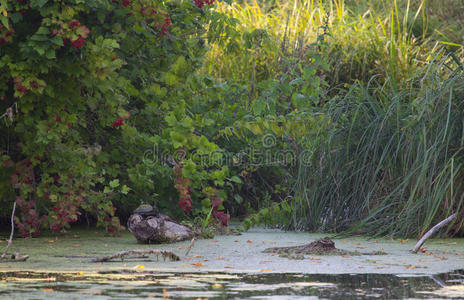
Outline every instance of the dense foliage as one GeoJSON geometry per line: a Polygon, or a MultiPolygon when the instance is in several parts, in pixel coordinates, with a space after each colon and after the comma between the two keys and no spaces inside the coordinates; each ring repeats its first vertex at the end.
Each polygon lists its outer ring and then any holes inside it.
{"type": "Polygon", "coordinates": [[[211,1],[85,1],[78,0],[60,1],[35,0],[13,1],[1,1],[0,9],[0,111],[5,112],[1,127],[1,188],[2,212],[6,215],[15,198],[20,209],[15,222],[23,236],[39,234],[42,227],[59,232],[81,216],[96,221],[110,232],[121,229],[115,210],[121,215],[127,214],[141,202],[155,204],[172,215],[181,215],[182,211],[193,217],[211,215],[225,225],[230,217],[222,211],[222,200],[226,193],[221,189],[228,175],[227,167],[217,166],[212,162],[201,165],[191,157],[185,157],[184,153],[195,151],[204,154],[215,152],[219,148],[200,132],[208,121],[188,112],[192,100],[201,90],[203,78],[195,75],[206,49],[202,34],[212,16],[209,12],[211,1]]]}
{"type": "MultiPolygon", "coordinates": [[[[444,5],[430,1],[292,1],[244,1],[182,0],[166,1],[0,0],[0,111],[2,115],[0,127],[0,195],[1,215],[7,216],[14,199],[20,208],[15,223],[24,236],[38,234],[41,227],[58,232],[77,220],[94,222],[112,232],[122,228],[119,222],[141,202],[156,204],[162,212],[199,226],[206,232],[211,224],[226,225],[231,216],[246,216],[244,228],[258,224],[303,230],[401,235],[420,235],[434,223],[454,212],[464,212],[462,107],[464,50],[462,15],[448,7],[463,7],[458,0],[447,0],[444,5]]],[[[461,219],[447,226],[448,234],[463,234],[461,219]]]]}

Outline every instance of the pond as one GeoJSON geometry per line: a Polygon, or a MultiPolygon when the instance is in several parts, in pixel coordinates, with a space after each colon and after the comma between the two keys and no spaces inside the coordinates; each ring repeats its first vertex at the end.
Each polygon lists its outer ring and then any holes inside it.
{"type": "MultiPolygon", "coordinates": [[[[464,271],[454,271],[464,269],[464,239],[430,239],[426,244],[427,252],[414,254],[409,251],[415,245],[415,240],[371,239],[364,237],[333,237],[337,248],[369,254],[365,255],[306,255],[303,260],[291,259],[263,251],[270,247],[302,245],[320,238],[325,235],[255,229],[238,236],[217,236],[213,239],[198,239],[191,251],[187,252],[190,241],[159,245],[139,245],[130,233],[123,233],[121,237],[107,237],[103,231],[82,229],[66,235],[14,240],[10,252],[30,255],[25,262],[0,262],[0,299],[102,299],[154,298],[163,299],[296,299],[350,299],[457,298],[464,299],[464,271]],[[172,251],[180,257],[179,261],[159,260],[155,257],[131,258],[102,263],[91,263],[92,259],[131,249],[152,249],[172,251]],[[377,251],[383,251],[384,255],[371,255],[377,251]]],[[[5,246],[6,233],[0,241],[0,246],[5,246]]]]}
{"type": "Polygon", "coordinates": [[[81,276],[77,273],[3,272],[0,276],[0,299],[79,299],[86,297],[93,299],[137,299],[141,298],[166,299],[353,299],[389,299],[464,298],[464,270],[435,275],[402,275],[380,274],[338,274],[334,275],[312,274],[242,274],[220,273],[158,273],[129,271],[98,274],[91,276],[81,276]]]}

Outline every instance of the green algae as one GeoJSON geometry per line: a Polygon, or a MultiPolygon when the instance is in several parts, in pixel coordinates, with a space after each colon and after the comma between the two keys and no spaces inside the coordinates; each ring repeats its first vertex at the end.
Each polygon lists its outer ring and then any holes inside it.
{"type": "MultiPolygon", "coordinates": [[[[464,239],[430,239],[424,246],[429,250],[425,253],[414,254],[410,253],[415,241],[394,240],[388,239],[371,240],[361,237],[334,239],[338,247],[347,252],[342,255],[320,255],[316,253],[303,256],[300,260],[296,261],[270,253],[261,253],[265,249],[271,247],[300,245],[324,236],[318,234],[314,234],[256,229],[237,236],[217,236],[213,239],[199,239],[186,258],[185,253],[190,240],[173,244],[153,245],[145,245],[137,244],[135,238],[129,233],[122,233],[122,237],[108,237],[103,231],[84,229],[80,229],[66,235],[49,236],[27,239],[15,239],[10,249],[10,253],[17,252],[31,256],[26,262],[0,262],[0,271],[78,272],[92,274],[103,272],[118,272],[122,270],[185,273],[199,272],[256,273],[330,273],[334,274],[349,273],[432,274],[448,272],[457,269],[464,268],[464,239]],[[152,257],[138,258],[128,258],[123,261],[118,260],[104,263],[91,263],[92,259],[131,249],[154,249],[172,251],[182,259],[176,262],[157,260],[152,257]],[[366,254],[377,263],[366,262],[366,254]],[[141,266],[145,269],[136,269],[141,266]]],[[[3,239],[0,246],[7,244],[3,239]]]]}

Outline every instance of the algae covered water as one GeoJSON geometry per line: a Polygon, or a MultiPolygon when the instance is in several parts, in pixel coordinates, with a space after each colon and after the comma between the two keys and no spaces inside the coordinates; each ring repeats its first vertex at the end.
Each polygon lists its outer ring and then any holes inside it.
{"type": "Polygon", "coordinates": [[[393,299],[464,298],[464,271],[459,271],[435,275],[414,275],[368,274],[339,274],[335,275],[307,274],[254,274],[206,273],[157,273],[128,271],[124,272],[98,274],[87,276],[67,273],[3,272],[0,276],[0,299],[140,299],[295,299],[393,299]]]}

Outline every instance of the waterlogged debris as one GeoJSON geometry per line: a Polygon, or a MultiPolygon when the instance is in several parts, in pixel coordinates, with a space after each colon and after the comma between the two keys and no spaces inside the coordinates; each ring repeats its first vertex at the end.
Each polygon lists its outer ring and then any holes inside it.
{"type": "Polygon", "coordinates": [[[118,253],[112,255],[106,256],[99,258],[93,259],[92,262],[106,262],[116,258],[121,258],[122,262],[126,256],[138,256],[146,254],[152,254],[156,256],[156,257],[158,261],[158,256],[162,255],[163,261],[167,258],[171,260],[172,261],[179,261],[180,259],[177,255],[170,251],[161,250],[147,249],[136,249],[138,250],[134,250],[122,251],[118,253]]]}

